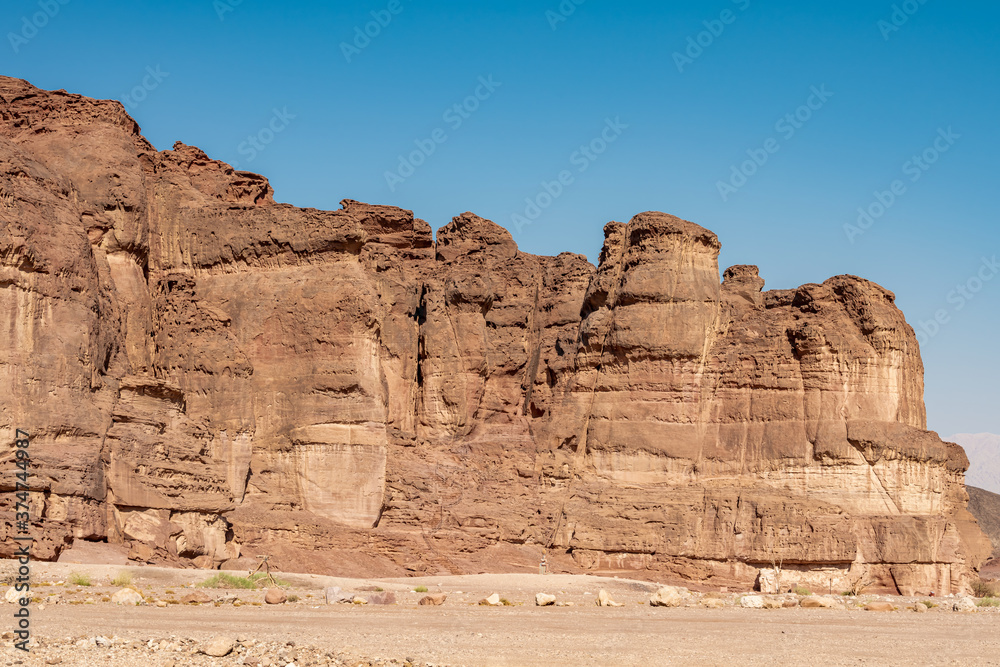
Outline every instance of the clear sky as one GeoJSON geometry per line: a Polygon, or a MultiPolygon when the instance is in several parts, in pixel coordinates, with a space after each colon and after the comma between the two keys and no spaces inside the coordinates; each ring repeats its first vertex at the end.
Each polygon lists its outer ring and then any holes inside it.
{"type": "Polygon", "coordinates": [[[770,288],[789,288],[844,273],[859,274],[893,290],[912,324],[922,333],[930,427],[944,434],[1000,430],[1000,307],[1000,232],[997,225],[1000,10],[995,2],[926,0],[805,3],[789,0],[638,1],[572,0],[485,2],[414,0],[279,3],[260,0],[187,0],[159,3],[69,0],[6,0],[3,14],[0,71],[43,87],[121,100],[160,150],[180,140],[270,179],[279,201],[334,210],[344,198],[406,207],[437,228],[468,209],[508,227],[523,250],[544,255],[573,250],[597,261],[604,224],[646,210],[664,210],[714,230],[723,241],[722,264],[757,263],[770,288]]]}

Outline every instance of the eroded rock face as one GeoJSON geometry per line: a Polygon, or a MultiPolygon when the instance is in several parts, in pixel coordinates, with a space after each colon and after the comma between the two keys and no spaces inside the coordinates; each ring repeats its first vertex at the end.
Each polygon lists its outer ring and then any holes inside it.
{"type": "MultiPolygon", "coordinates": [[[[9,398],[0,404],[0,432],[10,445],[17,427],[32,433],[35,557],[53,558],[75,539],[121,542],[145,562],[245,565],[266,552],[277,567],[355,576],[445,572],[514,571],[536,566],[544,548],[553,564],[570,571],[631,571],[723,585],[752,583],[777,560],[786,564],[783,581],[855,583],[860,576],[880,587],[920,593],[958,593],[990,548],[966,509],[964,453],[925,430],[923,371],[915,337],[887,289],[847,275],[790,291],[767,292],[755,266],[732,267],[719,279],[717,236],[693,223],[653,211],[607,225],[599,267],[572,253],[545,258],[520,252],[507,230],[467,212],[437,233],[406,210],[347,201],[333,213],[278,204],[266,179],[212,159],[192,146],[156,152],[119,104],[37,89],[22,81],[0,77],[0,380],[9,398]]],[[[3,494],[2,551],[13,554],[13,494],[3,494]]]]}

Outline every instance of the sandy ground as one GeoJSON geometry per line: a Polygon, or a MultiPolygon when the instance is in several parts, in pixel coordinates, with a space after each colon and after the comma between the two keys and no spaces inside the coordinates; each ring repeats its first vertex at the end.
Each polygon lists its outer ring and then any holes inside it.
{"type": "MultiPolygon", "coordinates": [[[[101,600],[118,589],[106,581],[126,568],[144,595],[161,600],[183,596],[212,572],[133,567],[36,564],[35,581],[57,585],[36,587],[33,594],[51,602],[32,612],[32,631],[42,642],[29,657],[12,649],[7,638],[0,653],[0,665],[26,664],[97,665],[140,664],[144,667],[253,664],[248,658],[293,643],[299,652],[295,667],[310,664],[389,664],[486,665],[1000,665],[1000,610],[987,609],[972,613],[950,612],[950,600],[938,599],[940,606],[920,615],[905,608],[912,600],[890,598],[901,611],[874,614],[853,606],[845,610],[791,608],[770,610],[700,608],[697,595],[684,608],[652,608],[647,604],[654,586],[647,582],[568,575],[484,575],[393,580],[352,580],[306,575],[278,575],[299,601],[281,605],[262,605],[263,591],[208,589],[213,597],[236,594],[244,605],[220,604],[121,607],[101,600]],[[397,594],[396,606],[323,604],[323,587],[335,585],[364,597],[377,587],[397,594]],[[246,647],[222,659],[197,654],[198,647],[217,635],[237,636],[246,647]],[[417,606],[419,585],[449,595],[443,606],[417,606]],[[98,636],[118,638],[118,649],[73,645],[98,636]],[[73,572],[87,572],[96,585],[87,587],[60,585],[73,572]],[[514,604],[508,607],[480,607],[477,602],[494,591],[514,604]],[[602,609],[594,604],[599,589],[605,589],[624,607],[602,609]],[[534,595],[548,592],[569,607],[535,607],[534,595]],[[188,644],[159,651],[137,651],[151,642],[175,639],[188,644]]],[[[737,604],[739,594],[719,595],[729,604],[737,604]]],[[[0,613],[8,617],[15,607],[7,604],[0,613]]],[[[865,603],[874,596],[848,604],[865,603]]]]}

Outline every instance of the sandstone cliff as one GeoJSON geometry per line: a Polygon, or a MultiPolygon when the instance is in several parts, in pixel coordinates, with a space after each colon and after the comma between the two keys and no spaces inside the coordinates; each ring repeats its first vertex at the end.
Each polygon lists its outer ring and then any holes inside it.
{"type": "MultiPolygon", "coordinates": [[[[235,567],[264,552],[280,567],[350,575],[519,570],[536,564],[544,549],[557,569],[680,578],[707,585],[751,584],[776,561],[799,583],[841,588],[862,575],[899,592],[958,592],[991,549],[966,508],[964,452],[924,429],[923,372],[916,338],[886,289],[850,275],[789,291],[764,292],[756,267],[732,267],[720,285],[717,236],[692,223],[658,212],[608,224],[598,268],[576,254],[542,257],[520,252],[507,230],[467,212],[432,235],[428,224],[401,209],[347,201],[334,213],[277,204],[266,178],[234,169],[183,143],[158,153],[118,103],[40,90],[23,81],[0,77],[0,387],[0,432],[9,469],[15,427],[32,432],[35,557],[54,558],[76,539],[125,543],[137,561],[235,567]]],[[[3,475],[2,553],[13,552],[12,474],[3,475]]]]}

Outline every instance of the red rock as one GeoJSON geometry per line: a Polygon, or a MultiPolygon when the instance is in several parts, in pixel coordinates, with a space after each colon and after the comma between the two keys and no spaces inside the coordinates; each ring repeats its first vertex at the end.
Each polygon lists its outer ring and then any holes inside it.
{"type": "MultiPolygon", "coordinates": [[[[409,211],[346,200],[337,212],[277,204],[266,178],[230,167],[183,143],[157,153],[119,103],[39,90],[24,81],[0,77],[4,113],[0,121],[0,310],[9,334],[0,340],[0,382],[12,389],[0,418],[0,432],[29,427],[38,480],[46,494],[33,557],[53,560],[75,537],[128,545],[139,561],[212,567],[267,553],[277,569],[366,576],[536,568],[545,544],[553,567],[563,572],[635,569],[719,585],[750,586],[774,558],[797,564],[796,580],[819,591],[858,575],[841,564],[856,562],[877,587],[959,593],[990,547],[966,508],[964,453],[926,430],[922,367],[915,336],[887,289],[846,275],[793,290],[765,292],[755,266],[731,267],[720,284],[717,236],[693,223],[655,211],[608,224],[598,267],[576,254],[542,257],[521,252],[506,229],[468,212],[457,217],[436,235],[409,211]]],[[[0,556],[14,554],[10,521],[0,521],[0,556]]],[[[0,509],[10,517],[11,497],[2,498],[0,509]]]]}

